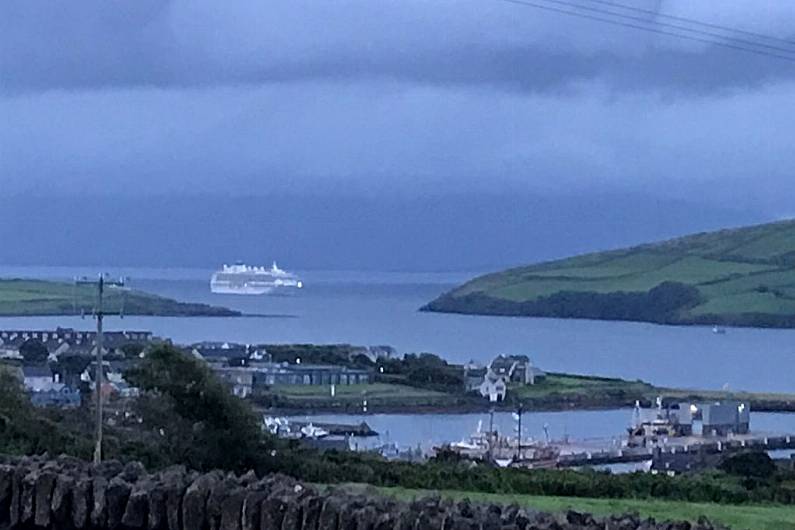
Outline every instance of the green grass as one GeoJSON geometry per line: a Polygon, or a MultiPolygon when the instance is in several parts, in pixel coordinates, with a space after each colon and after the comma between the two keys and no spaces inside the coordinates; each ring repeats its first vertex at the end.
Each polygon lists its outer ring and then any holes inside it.
{"type": "MultiPolygon", "coordinates": [[[[637,400],[651,402],[658,396],[673,400],[696,400],[707,401],[731,398],[750,401],[753,408],[768,410],[792,410],[795,406],[795,394],[779,394],[659,388],[642,381],[631,381],[613,378],[553,373],[531,385],[511,384],[508,391],[509,396],[520,399],[528,410],[557,410],[574,407],[600,408],[630,406],[637,400]]],[[[372,384],[340,385],[335,386],[335,396],[331,398],[329,385],[273,385],[267,393],[280,399],[279,406],[287,408],[310,409],[316,411],[334,411],[343,408],[360,407],[365,396],[372,411],[385,410],[395,411],[438,410],[486,410],[489,404],[477,396],[465,394],[462,387],[458,392],[447,393],[399,384],[377,382],[372,384]]],[[[513,407],[510,401],[503,406],[513,407]]]]}
{"type": "Polygon", "coordinates": [[[382,383],[335,386],[335,396],[331,397],[329,385],[273,385],[267,393],[278,398],[280,407],[291,409],[304,409],[318,411],[346,411],[359,410],[365,398],[372,410],[416,410],[426,408],[437,409],[454,408],[470,398],[459,394],[450,394],[403,385],[382,383]]]}
{"type": "MultiPolygon", "coordinates": [[[[619,499],[605,499],[570,497],[553,497],[521,495],[490,494],[456,491],[442,491],[441,496],[457,500],[467,498],[473,502],[503,504],[515,504],[541,511],[558,512],[570,509],[602,516],[614,514],[637,513],[643,517],[652,517],[659,521],[674,520],[696,521],[700,516],[707,516],[711,521],[730,526],[733,530],[795,530],[795,506],[771,505],[734,505],[647,500],[619,499]]],[[[409,500],[430,495],[430,491],[395,488],[377,488],[380,493],[402,500],[409,500]]]]}
{"type": "Polygon", "coordinates": [[[644,396],[654,392],[654,387],[641,381],[629,381],[618,379],[577,376],[565,374],[550,374],[545,378],[540,380],[534,385],[512,385],[509,389],[510,393],[522,399],[545,398],[556,396],[564,398],[570,396],[596,397],[619,393],[625,393],[644,396]]]}
{"type": "MultiPolygon", "coordinates": [[[[90,314],[96,306],[96,288],[89,285],[77,285],[69,283],[35,280],[0,279],[0,316],[59,315],[90,314]]],[[[104,299],[105,312],[114,313],[123,312],[130,315],[183,316],[221,315],[232,316],[240,313],[225,309],[201,304],[183,303],[167,298],[135,290],[124,290],[108,287],[104,299]]]]}
{"type": "MultiPolygon", "coordinates": [[[[533,302],[564,292],[604,294],[615,293],[645,293],[664,282],[676,282],[696,287],[703,301],[695,307],[684,308],[669,322],[710,324],[765,325],[795,328],[795,220],[701,234],[624,249],[590,254],[516,268],[479,277],[443,295],[428,305],[431,310],[471,313],[513,314],[510,304],[533,302]]],[[[528,309],[533,316],[548,316],[535,310],[528,309]]]]}

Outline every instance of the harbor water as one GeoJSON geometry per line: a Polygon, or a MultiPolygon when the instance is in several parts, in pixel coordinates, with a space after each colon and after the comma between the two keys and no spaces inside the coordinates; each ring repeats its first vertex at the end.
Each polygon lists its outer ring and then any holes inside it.
{"type": "MultiPolygon", "coordinates": [[[[492,417],[487,413],[453,414],[390,414],[294,416],[287,419],[293,421],[312,421],[320,423],[344,423],[355,424],[366,422],[379,436],[372,438],[358,438],[354,442],[364,448],[377,447],[391,442],[402,448],[419,448],[425,451],[444,443],[465,440],[479,428],[486,432],[490,426],[504,435],[515,436],[518,422],[512,412],[495,412],[492,417]]],[[[595,446],[607,447],[620,445],[620,438],[625,438],[632,416],[632,409],[616,409],[614,410],[547,412],[525,412],[522,416],[522,440],[544,441],[547,432],[550,440],[557,442],[568,441],[580,443],[591,443],[595,446]]],[[[753,413],[751,427],[754,432],[771,434],[795,432],[795,415],[775,413],[753,413]]]]}

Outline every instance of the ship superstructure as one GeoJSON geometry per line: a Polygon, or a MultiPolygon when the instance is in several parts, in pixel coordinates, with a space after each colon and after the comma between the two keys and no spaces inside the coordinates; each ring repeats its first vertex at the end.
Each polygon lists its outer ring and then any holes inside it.
{"type": "Polygon", "coordinates": [[[212,275],[210,285],[212,293],[221,294],[233,294],[256,295],[267,294],[276,290],[289,289],[299,289],[303,288],[303,282],[294,274],[279,268],[275,261],[270,268],[251,266],[240,263],[233,265],[225,265],[212,275]]]}

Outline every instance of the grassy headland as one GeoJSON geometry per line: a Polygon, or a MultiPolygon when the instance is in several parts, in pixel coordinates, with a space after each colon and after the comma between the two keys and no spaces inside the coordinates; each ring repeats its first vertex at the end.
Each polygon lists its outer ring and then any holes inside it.
{"type": "Polygon", "coordinates": [[[423,310],[475,314],[640,321],[668,324],[695,324],[795,328],[795,221],[780,222],[700,234],[624,249],[590,254],[522,267],[478,277],[430,302],[423,310]]]}
{"type": "Polygon", "coordinates": [[[373,378],[371,384],[337,385],[332,396],[330,385],[276,385],[258,388],[253,399],[258,406],[270,409],[271,413],[360,413],[366,399],[369,412],[438,413],[482,412],[495,408],[499,410],[514,410],[520,402],[526,410],[610,409],[633,406],[637,400],[648,407],[660,396],[666,403],[683,401],[706,402],[724,399],[741,399],[749,402],[754,411],[795,412],[795,394],[780,394],[663,388],[643,381],[588,375],[548,373],[533,385],[509,383],[506,401],[492,404],[475,390],[466,391],[466,371],[463,365],[450,363],[438,356],[430,353],[413,354],[375,360],[359,354],[361,347],[344,344],[313,345],[307,344],[283,345],[259,345],[272,355],[274,361],[293,363],[299,358],[310,364],[333,364],[370,371],[373,378]]]}
{"type": "MultiPolygon", "coordinates": [[[[96,288],[89,285],[75,285],[70,283],[23,279],[0,279],[0,316],[44,316],[90,314],[96,303],[96,288]]],[[[173,316],[240,316],[239,312],[224,308],[198,303],[186,303],[136,290],[122,290],[110,288],[106,290],[104,301],[106,312],[118,312],[123,309],[125,315],[173,316]]]]}
{"type": "Polygon", "coordinates": [[[508,398],[505,402],[493,404],[477,394],[464,392],[461,388],[439,389],[423,388],[403,383],[385,383],[336,386],[333,398],[328,386],[306,385],[278,385],[270,387],[267,393],[256,397],[257,404],[285,412],[318,413],[360,413],[365,399],[370,412],[419,413],[450,413],[487,411],[493,408],[497,410],[513,410],[520,402],[525,410],[552,411],[575,409],[607,409],[629,407],[638,401],[649,407],[659,395],[667,403],[687,400],[708,402],[727,398],[747,400],[755,411],[795,412],[795,394],[773,394],[661,388],[642,381],[630,381],[621,379],[567,374],[549,374],[546,378],[530,386],[514,384],[509,387],[508,398]]]}

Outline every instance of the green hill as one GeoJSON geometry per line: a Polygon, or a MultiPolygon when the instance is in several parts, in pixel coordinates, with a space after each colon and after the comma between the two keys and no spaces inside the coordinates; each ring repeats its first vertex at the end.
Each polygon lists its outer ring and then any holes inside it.
{"type": "Polygon", "coordinates": [[[769,327],[795,327],[795,220],[692,235],[661,242],[612,251],[595,253],[522,267],[478,277],[430,302],[422,310],[476,314],[645,321],[666,324],[709,324],[769,327]]]}
{"type": "MultiPolygon", "coordinates": [[[[71,315],[84,313],[90,314],[95,306],[96,288],[88,285],[75,285],[68,283],[36,280],[0,279],[0,316],[71,315]]],[[[197,303],[186,303],[140,291],[107,288],[105,299],[105,310],[110,313],[122,311],[128,315],[179,316],[239,316],[239,312],[224,308],[197,303]]]]}

